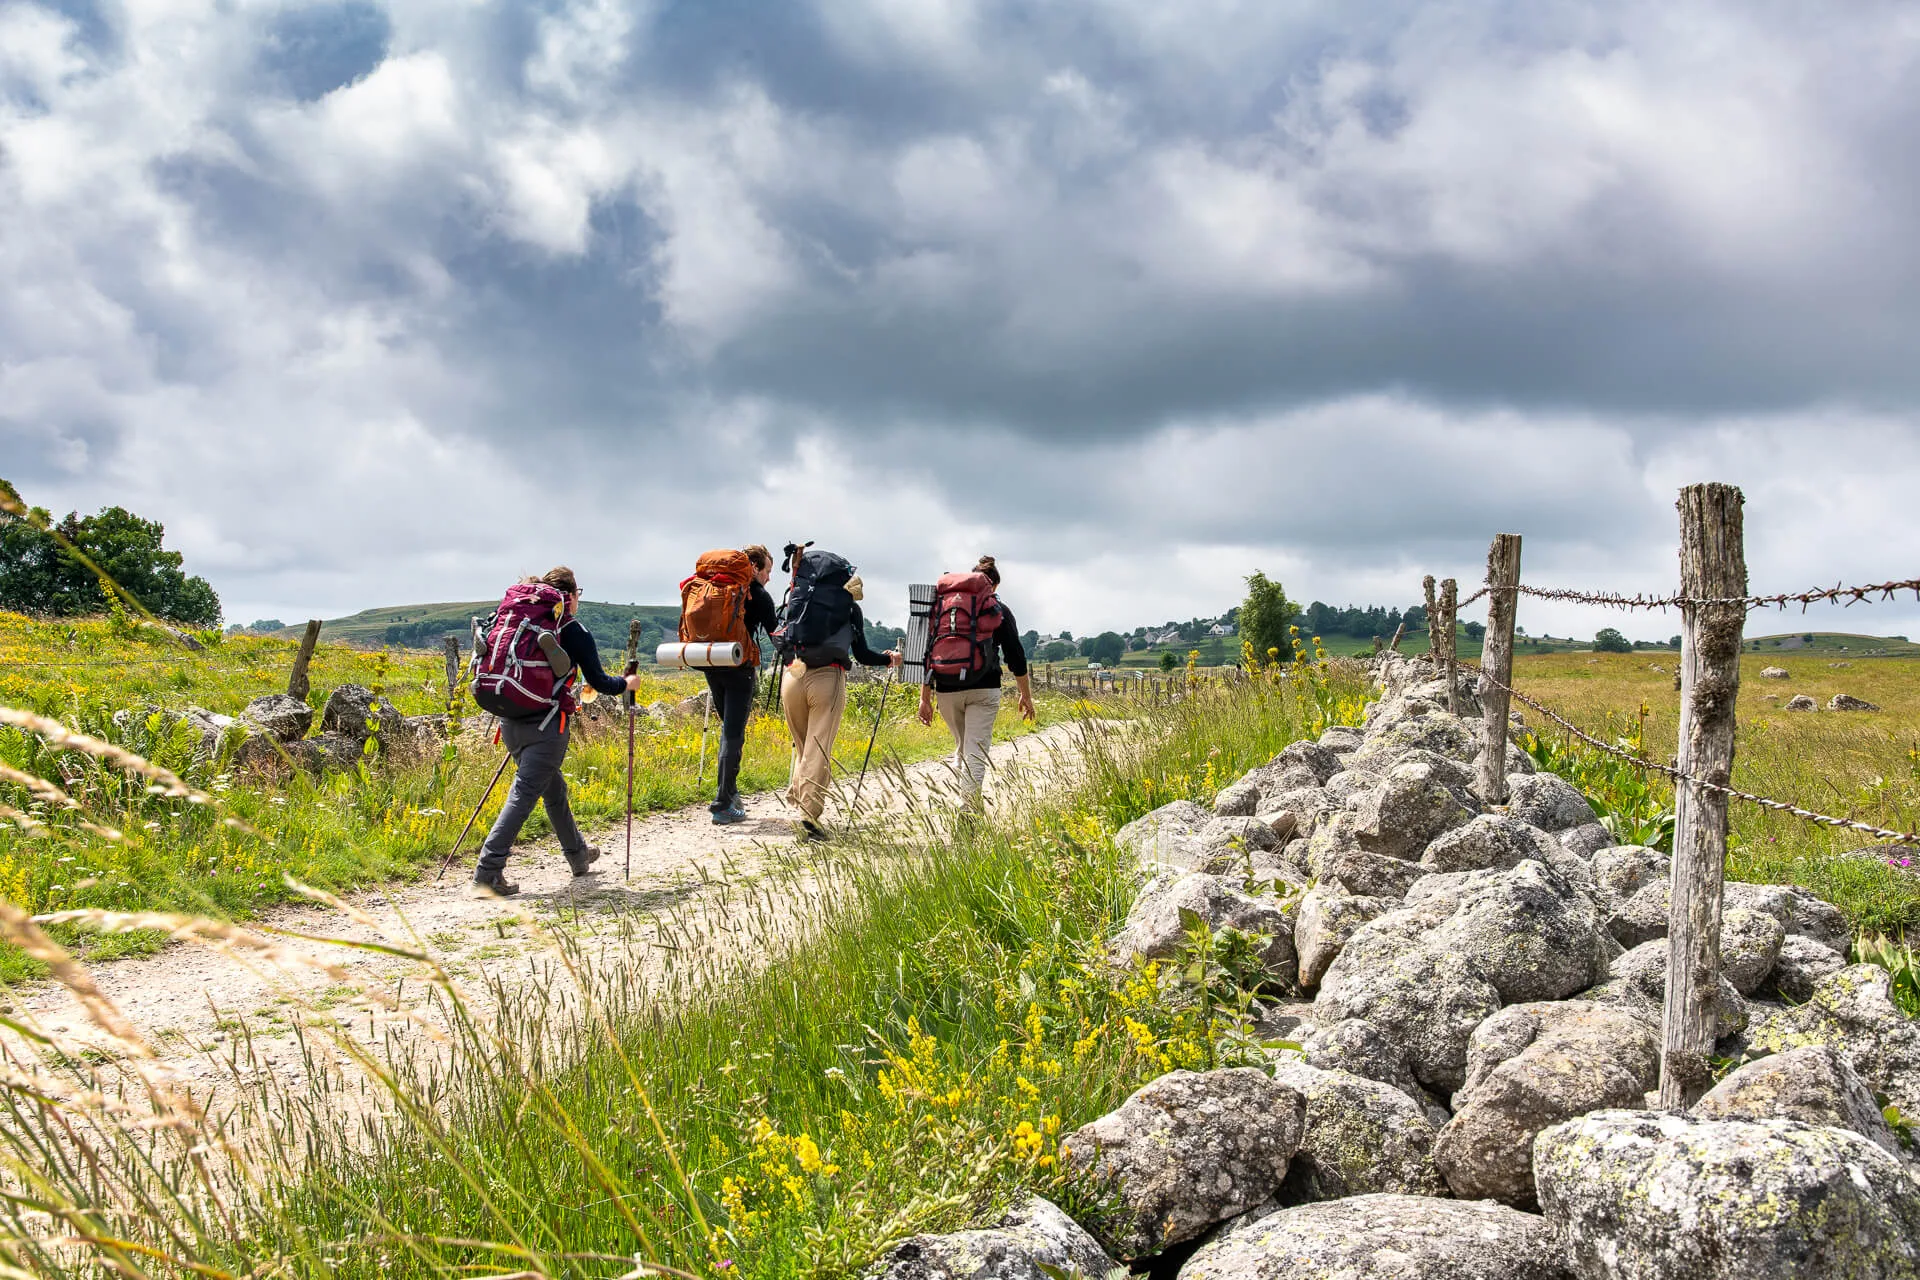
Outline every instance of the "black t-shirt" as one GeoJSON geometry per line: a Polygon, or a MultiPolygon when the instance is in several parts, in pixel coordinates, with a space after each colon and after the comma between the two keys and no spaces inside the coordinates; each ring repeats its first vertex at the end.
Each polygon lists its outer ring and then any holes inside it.
{"type": "Polygon", "coordinates": [[[1027,675],[1029,669],[1016,618],[1010,608],[1002,601],[1000,605],[1002,617],[994,631],[987,652],[988,663],[983,669],[966,678],[933,674],[933,688],[938,692],[956,692],[1001,686],[1003,682],[1002,665],[1016,677],[1027,675]]]}

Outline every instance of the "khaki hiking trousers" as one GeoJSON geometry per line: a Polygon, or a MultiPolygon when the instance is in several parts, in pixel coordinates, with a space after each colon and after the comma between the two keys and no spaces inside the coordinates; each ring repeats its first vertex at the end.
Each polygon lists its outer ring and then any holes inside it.
{"type": "Polygon", "coordinates": [[[954,763],[959,782],[961,803],[969,807],[979,806],[992,743],[993,728],[1001,703],[1002,689],[996,686],[956,692],[937,692],[935,696],[939,713],[956,743],[954,763]]]}
{"type": "Polygon", "coordinates": [[[797,675],[791,663],[782,673],[781,696],[794,754],[792,776],[786,800],[806,818],[817,823],[823,811],[831,778],[832,751],[846,705],[847,671],[839,666],[805,668],[797,675]]]}

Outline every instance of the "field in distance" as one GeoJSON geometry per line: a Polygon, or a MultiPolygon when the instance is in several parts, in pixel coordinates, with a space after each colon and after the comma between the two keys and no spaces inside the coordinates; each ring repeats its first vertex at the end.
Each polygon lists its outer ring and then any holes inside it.
{"type": "MultiPolygon", "coordinates": [[[[444,635],[456,635],[466,650],[473,616],[485,617],[497,607],[497,600],[396,605],[367,609],[351,615],[322,621],[321,640],[367,648],[394,646],[408,648],[438,648],[444,635]]],[[[604,652],[625,650],[630,620],[641,619],[643,655],[676,634],[679,614],[678,605],[645,605],[582,601],[579,615],[604,652]]],[[[279,639],[299,639],[305,623],[265,633],[279,639]]]]}

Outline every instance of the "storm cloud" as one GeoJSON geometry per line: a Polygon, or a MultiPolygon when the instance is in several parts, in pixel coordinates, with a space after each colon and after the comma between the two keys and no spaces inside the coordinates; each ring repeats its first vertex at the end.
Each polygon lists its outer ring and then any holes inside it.
{"type": "MultiPolygon", "coordinates": [[[[814,0],[810,3],[52,3],[12,0],[0,28],[0,470],[44,506],[128,505],[158,518],[241,619],[488,594],[506,575],[566,559],[599,598],[663,600],[701,547],[814,536],[859,560],[878,596],[986,549],[1001,557],[1023,620],[1082,629],[1218,611],[1255,566],[1307,598],[1404,603],[1428,570],[1473,578],[1495,529],[1526,533],[1528,576],[1637,589],[1673,581],[1673,489],[1709,477],[1745,485],[1755,586],[1912,575],[1920,541],[1909,513],[1920,471],[1920,24],[1903,3],[1820,10],[1774,3],[1044,4],[814,0]]],[[[1532,629],[1587,633],[1616,619],[1543,609],[1532,629]]],[[[1910,629],[1912,608],[1845,619],[1849,628],[1910,629]]],[[[1670,619],[1638,619],[1630,633],[1665,636],[1670,619]]]]}

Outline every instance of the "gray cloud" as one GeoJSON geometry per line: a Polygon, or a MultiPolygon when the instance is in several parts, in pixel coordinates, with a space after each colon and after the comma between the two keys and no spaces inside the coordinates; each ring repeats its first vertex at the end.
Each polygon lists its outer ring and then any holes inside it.
{"type": "Polygon", "coordinates": [[[1920,255],[1914,244],[1920,39],[1892,2],[1830,15],[1763,3],[1182,7],[827,0],[775,7],[565,0],[537,8],[348,3],[166,13],[21,2],[0,13],[0,436],[7,471],[59,506],[123,501],[158,515],[241,612],[360,607],[380,600],[484,594],[503,574],[568,558],[615,596],[662,598],[702,545],[802,527],[838,540],[888,585],[991,544],[1045,593],[1021,615],[1043,626],[1212,612],[1254,563],[1279,567],[1308,595],[1404,600],[1425,565],[1472,570],[1493,527],[1525,529],[1530,567],[1640,586],[1671,577],[1670,488],[1710,474],[1749,482],[1756,534],[1780,572],[1874,571],[1920,549],[1867,517],[1896,522],[1919,471],[1920,255]]]}

